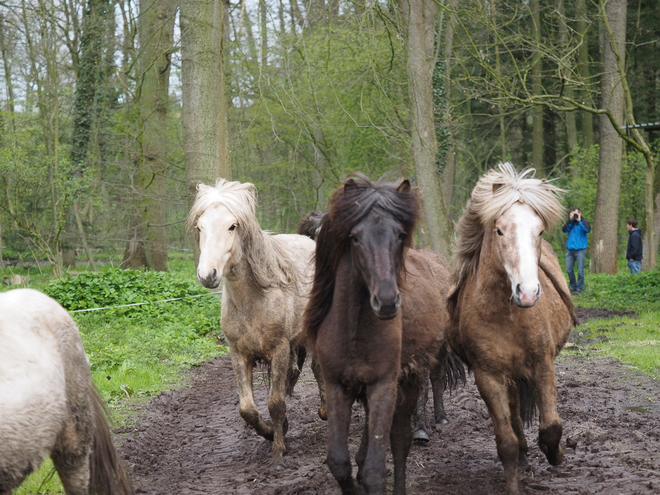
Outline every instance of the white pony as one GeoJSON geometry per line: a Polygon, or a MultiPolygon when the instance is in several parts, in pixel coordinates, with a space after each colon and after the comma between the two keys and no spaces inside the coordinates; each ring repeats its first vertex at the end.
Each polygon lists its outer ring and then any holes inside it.
{"type": "Polygon", "coordinates": [[[113,446],[102,400],[92,382],[87,358],[76,325],[69,315],[56,301],[37,291],[29,289],[18,289],[0,294],[0,495],[9,495],[50,453],[67,495],[87,495],[94,492],[103,495],[124,495],[134,493],[129,477],[113,446]]]}
{"type": "MultiPolygon", "coordinates": [[[[306,356],[305,348],[295,343],[302,329],[302,315],[307,303],[314,267],[311,261],[316,245],[310,238],[294,234],[270,235],[261,230],[255,214],[256,204],[254,184],[227,181],[218,178],[215,187],[199,184],[197,196],[189,214],[188,225],[194,227],[200,250],[197,278],[202,285],[208,288],[216,288],[224,280],[221,315],[221,325],[230,348],[231,358],[238,385],[240,415],[263,437],[273,441],[273,465],[280,465],[285,449],[284,436],[288,427],[286,412],[285,395],[293,390],[306,356]],[[253,368],[258,361],[265,362],[269,368],[270,384],[268,408],[272,421],[272,426],[261,418],[254,401],[252,376],[253,368]]],[[[325,418],[325,402],[319,368],[313,364],[312,368],[320,385],[321,397],[320,417],[325,418]]]]}

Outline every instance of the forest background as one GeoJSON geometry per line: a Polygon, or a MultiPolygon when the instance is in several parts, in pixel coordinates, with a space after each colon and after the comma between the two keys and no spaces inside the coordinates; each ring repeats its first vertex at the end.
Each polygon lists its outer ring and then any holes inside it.
{"type": "MultiPolygon", "coordinates": [[[[660,120],[660,3],[650,0],[459,1],[455,0],[346,1],[342,0],[7,0],[0,3],[0,266],[49,261],[57,277],[65,274],[78,258],[94,268],[97,260],[120,256],[124,267],[166,270],[168,257],[192,257],[194,246],[184,224],[197,182],[213,183],[218,176],[256,184],[259,194],[258,215],[264,230],[290,233],[306,212],[324,208],[329,195],[349,172],[360,171],[373,178],[408,176],[424,190],[424,208],[418,242],[449,256],[453,227],[477,179],[500,161],[510,160],[519,170],[529,166],[568,190],[564,204],[581,208],[594,227],[590,239],[591,272],[615,273],[627,239],[625,219],[636,216],[645,235],[645,268],[655,267],[660,226],[654,211],[660,201],[660,182],[655,173],[660,145],[660,125],[640,129],[637,125],[660,120]]],[[[547,236],[561,257],[564,237],[558,229],[547,236]]]]}

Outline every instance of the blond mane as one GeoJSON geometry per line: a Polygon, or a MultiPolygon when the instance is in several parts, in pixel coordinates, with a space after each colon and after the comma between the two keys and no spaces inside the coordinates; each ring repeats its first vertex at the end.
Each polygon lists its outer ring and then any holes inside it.
{"type": "Polygon", "coordinates": [[[518,173],[510,162],[499,163],[499,171],[492,169],[480,179],[474,188],[465,210],[456,227],[457,235],[453,244],[454,283],[458,289],[466,279],[476,271],[485,230],[515,203],[518,202],[529,205],[541,219],[548,231],[563,219],[564,209],[557,196],[565,190],[551,184],[547,179],[534,179],[535,169],[530,168],[518,173]]]}
{"type": "Polygon", "coordinates": [[[257,200],[256,195],[256,187],[251,183],[230,182],[225,179],[218,178],[214,187],[203,184],[197,186],[198,192],[194,203],[190,210],[187,222],[188,229],[192,229],[196,224],[200,216],[211,207],[215,205],[224,205],[238,221],[242,252],[247,260],[252,280],[261,291],[266,291],[274,287],[284,287],[296,279],[293,272],[294,268],[289,263],[285,246],[262,230],[256,217],[257,200]]]}

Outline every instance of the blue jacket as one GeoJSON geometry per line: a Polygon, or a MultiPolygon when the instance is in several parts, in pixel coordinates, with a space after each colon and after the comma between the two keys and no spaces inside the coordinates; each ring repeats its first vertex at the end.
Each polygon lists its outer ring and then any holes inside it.
{"type": "Polygon", "coordinates": [[[562,229],[564,233],[568,233],[568,236],[566,246],[568,250],[579,250],[586,249],[588,245],[587,235],[590,231],[590,226],[588,221],[584,217],[578,222],[573,220],[569,220],[562,229]]]}

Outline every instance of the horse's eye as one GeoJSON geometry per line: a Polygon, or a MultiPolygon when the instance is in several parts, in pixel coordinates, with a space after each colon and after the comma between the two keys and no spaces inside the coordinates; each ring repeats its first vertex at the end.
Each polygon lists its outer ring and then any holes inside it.
{"type": "Polygon", "coordinates": [[[407,235],[407,233],[405,232],[400,232],[398,236],[398,237],[400,241],[404,241],[406,239],[407,235]]]}
{"type": "Polygon", "coordinates": [[[496,228],[496,233],[497,231],[498,236],[502,236],[504,235],[502,231],[498,228],[496,228]]]}
{"type": "Polygon", "coordinates": [[[358,244],[359,242],[358,237],[352,234],[348,236],[350,237],[349,238],[353,244],[358,244]]]}
{"type": "Polygon", "coordinates": [[[539,235],[542,236],[543,235],[545,231],[543,230],[542,230],[539,235]]]}
{"type": "Polygon", "coordinates": [[[236,224],[232,224],[230,228],[229,227],[229,231],[233,231],[235,230],[237,226],[236,224]]]}

